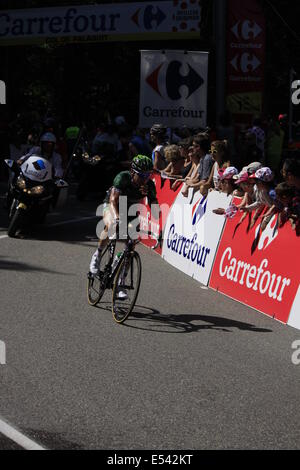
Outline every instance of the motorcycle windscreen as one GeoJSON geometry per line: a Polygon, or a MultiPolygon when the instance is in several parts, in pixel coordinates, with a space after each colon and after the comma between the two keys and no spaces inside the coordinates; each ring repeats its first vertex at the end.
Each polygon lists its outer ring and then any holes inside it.
{"type": "Polygon", "coordinates": [[[48,181],[52,179],[52,167],[51,163],[47,160],[41,157],[37,156],[31,156],[22,164],[21,168],[23,175],[31,180],[38,182],[44,182],[48,181]]]}

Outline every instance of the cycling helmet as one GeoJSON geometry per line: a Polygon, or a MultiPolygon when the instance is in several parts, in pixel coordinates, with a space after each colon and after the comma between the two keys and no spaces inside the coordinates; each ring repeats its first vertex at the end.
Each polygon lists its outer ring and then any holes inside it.
{"type": "Polygon", "coordinates": [[[49,142],[56,143],[56,138],[54,134],[50,132],[47,132],[43,134],[40,139],[40,142],[49,142]]]}
{"type": "Polygon", "coordinates": [[[137,156],[133,158],[132,162],[131,167],[133,171],[139,174],[151,173],[153,169],[153,165],[152,161],[149,157],[142,155],[137,155],[137,156]]]}
{"type": "Polygon", "coordinates": [[[166,135],[167,129],[164,125],[160,124],[155,124],[151,127],[150,131],[150,135],[151,134],[158,136],[164,137],[166,135]]]}

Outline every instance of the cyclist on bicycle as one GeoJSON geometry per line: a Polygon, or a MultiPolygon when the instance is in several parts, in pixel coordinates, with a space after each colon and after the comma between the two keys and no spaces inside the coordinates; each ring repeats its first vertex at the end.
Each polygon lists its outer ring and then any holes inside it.
{"type": "MultiPolygon", "coordinates": [[[[116,227],[120,221],[119,208],[119,200],[120,196],[127,196],[127,206],[140,202],[147,195],[150,205],[157,202],[155,183],[150,179],[153,169],[153,163],[149,157],[143,155],[139,155],[133,158],[130,171],[123,171],[116,176],[113,182],[113,186],[108,190],[107,195],[104,201],[103,218],[105,227],[100,236],[98,248],[92,257],[90,265],[90,274],[94,275],[98,273],[102,251],[108,242],[108,232],[111,232],[111,228],[116,227]]],[[[126,298],[126,292],[124,292],[124,298],[126,298]]],[[[120,291],[120,297],[123,295],[120,291]]]]}

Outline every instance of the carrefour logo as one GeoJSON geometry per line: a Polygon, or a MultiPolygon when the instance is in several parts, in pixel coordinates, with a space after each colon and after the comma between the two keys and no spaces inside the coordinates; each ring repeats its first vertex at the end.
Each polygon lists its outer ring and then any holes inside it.
{"type": "Polygon", "coordinates": [[[151,30],[158,27],[163,23],[166,18],[165,14],[159,7],[155,8],[151,5],[148,5],[144,10],[144,15],[141,11],[141,8],[136,11],[132,17],[133,22],[139,27],[143,25],[146,30],[151,30]]]}
{"type": "Polygon", "coordinates": [[[148,84],[160,97],[164,98],[165,92],[169,99],[176,101],[182,99],[182,87],[185,86],[188,91],[187,99],[200,88],[204,83],[203,79],[194,69],[189,63],[181,62],[177,60],[173,60],[165,67],[166,63],[162,63],[152,71],[148,77],[146,77],[146,81],[148,84]],[[188,73],[184,74],[182,70],[184,66],[188,69],[188,73]]]}
{"type": "Polygon", "coordinates": [[[199,222],[205,215],[207,208],[207,196],[204,196],[202,199],[195,204],[192,210],[192,225],[194,226],[199,223],[199,222]]]}

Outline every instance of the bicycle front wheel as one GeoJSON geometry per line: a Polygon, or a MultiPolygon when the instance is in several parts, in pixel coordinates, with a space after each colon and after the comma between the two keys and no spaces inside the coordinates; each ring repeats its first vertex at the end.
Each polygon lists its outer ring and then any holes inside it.
{"type": "Polygon", "coordinates": [[[105,291],[107,282],[107,267],[110,262],[110,253],[108,245],[104,250],[101,256],[99,270],[97,275],[89,275],[87,283],[87,293],[88,303],[93,306],[96,306],[100,301],[105,291]]]}
{"type": "Polygon", "coordinates": [[[115,276],[112,297],[112,312],[114,320],[118,323],[123,323],[128,318],[134,307],[139,293],[141,278],[141,259],[137,252],[130,252],[122,261],[115,276]]]}

